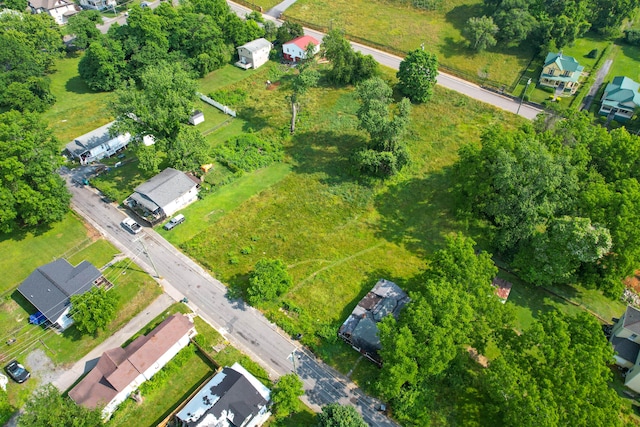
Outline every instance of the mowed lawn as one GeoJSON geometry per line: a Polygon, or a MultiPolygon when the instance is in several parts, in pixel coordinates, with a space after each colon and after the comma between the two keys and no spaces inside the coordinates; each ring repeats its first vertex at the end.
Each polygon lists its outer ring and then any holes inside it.
{"type": "Polygon", "coordinates": [[[48,122],[56,137],[60,140],[61,148],[76,137],[84,134],[113,120],[107,111],[107,103],[111,94],[103,92],[98,93],[89,89],[78,74],[78,64],[81,58],[81,54],[72,54],[56,62],[55,71],[50,77],[51,81],[51,90],[56,98],[56,103],[43,114],[43,119],[48,122]]]}
{"type": "Polygon", "coordinates": [[[466,41],[461,33],[469,18],[483,15],[482,1],[476,0],[451,0],[444,2],[438,10],[428,11],[413,8],[409,2],[374,0],[298,0],[285,12],[286,16],[309,22],[326,29],[337,28],[345,30],[346,34],[356,36],[404,52],[419,48],[424,42],[425,50],[436,54],[440,63],[445,66],[465,72],[469,80],[481,81],[485,78],[500,82],[508,87],[516,80],[533,56],[534,52],[529,46],[515,48],[495,47],[479,54],[466,47],[466,41]]]}

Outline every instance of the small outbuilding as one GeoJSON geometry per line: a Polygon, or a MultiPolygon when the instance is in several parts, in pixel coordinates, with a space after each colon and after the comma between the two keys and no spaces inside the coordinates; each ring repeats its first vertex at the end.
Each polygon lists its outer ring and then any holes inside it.
{"type": "Polygon", "coordinates": [[[284,59],[288,61],[297,62],[306,58],[308,47],[312,45],[314,54],[318,53],[320,49],[320,42],[312,36],[304,35],[305,36],[298,37],[282,45],[284,59]]]}
{"type": "Polygon", "coordinates": [[[240,68],[247,69],[252,68],[257,69],[268,61],[270,52],[273,44],[264,38],[260,38],[237,47],[239,61],[234,64],[240,68]]]}
{"type": "Polygon", "coordinates": [[[202,111],[198,110],[195,110],[191,115],[189,119],[189,123],[195,126],[205,121],[204,115],[202,111]]]}
{"type": "Polygon", "coordinates": [[[176,415],[174,425],[180,427],[233,427],[237,426],[248,427],[259,427],[269,418],[268,403],[270,399],[270,390],[237,362],[233,366],[224,368],[206,383],[193,398],[188,401],[176,415]]]}
{"type": "Polygon", "coordinates": [[[83,165],[109,157],[126,148],[131,139],[130,133],[112,135],[111,128],[115,122],[111,122],[75,139],[66,145],[66,150],[72,158],[76,158],[83,165]]]}
{"type": "Polygon", "coordinates": [[[125,204],[140,216],[153,225],[172,215],[179,210],[196,201],[198,197],[198,191],[200,182],[198,178],[172,168],[168,168],[144,183],[135,188],[133,193],[125,200],[125,204]]]}
{"type": "Polygon", "coordinates": [[[380,366],[381,362],[378,352],[381,348],[377,325],[386,315],[392,315],[397,319],[401,310],[410,300],[407,294],[397,284],[381,278],[373,288],[358,304],[339,329],[338,336],[362,354],[380,366]]]}

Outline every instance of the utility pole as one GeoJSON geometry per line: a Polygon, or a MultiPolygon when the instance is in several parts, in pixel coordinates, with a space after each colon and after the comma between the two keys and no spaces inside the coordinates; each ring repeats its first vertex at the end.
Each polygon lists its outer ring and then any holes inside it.
{"type": "Polygon", "coordinates": [[[146,247],[144,244],[143,239],[139,239],[140,242],[143,248],[144,252],[147,256],[149,259],[156,274],[156,278],[160,279],[161,278],[151,256],[146,247]]]}

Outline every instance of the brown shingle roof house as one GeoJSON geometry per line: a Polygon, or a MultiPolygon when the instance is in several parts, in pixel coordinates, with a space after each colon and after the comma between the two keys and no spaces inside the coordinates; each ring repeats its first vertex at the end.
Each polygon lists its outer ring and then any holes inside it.
{"type": "Polygon", "coordinates": [[[106,418],[113,413],[119,404],[123,401],[144,382],[149,379],[165,365],[183,348],[187,346],[191,337],[195,335],[195,327],[189,318],[182,314],[178,313],[167,318],[146,336],[140,336],[125,348],[115,348],[104,352],[96,366],[67,394],[75,403],[91,409],[98,407],[103,407],[103,414],[106,418]]]}

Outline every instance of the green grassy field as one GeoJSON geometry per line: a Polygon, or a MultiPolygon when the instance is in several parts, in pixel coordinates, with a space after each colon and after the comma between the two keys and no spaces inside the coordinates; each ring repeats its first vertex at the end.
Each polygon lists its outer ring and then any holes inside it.
{"type": "Polygon", "coordinates": [[[3,255],[0,259],[0,270],[7,273],[0,276],[0,293],[5,296],[15,288],[37,267],[52,261],[66,254],[69,256],[92,243],[91,239],[87,234],[87,229],[81,220],[73,213],[69,213],[62,221],[55,224],[49,229],[36,230],[35,232],[23,233],[3,234],[0,238],[0,251],[3,255]]]}
{"type": "Polygon", "coordinates": [[[615,76],[626,76],[637,82],[640,81],[640,67],[637,65],[640,64],[640,47],[623,44],[615,45],[612,56],[613,63],[607,76],[605,79],[605,83],[610,82],[615,76]]]}
{"type": "Polygon", "coordinates": [[[321,27],[344,29],[348,35],[353,35],[404,52],[419,48],[423,42],[426,50],[436,54],[440,63],[445,66],[464,72],[470,80],[481,81],[484,77],[509,86],[514,82],[533,56],[534,51],[526,45],[516,48],[494,48],[478,54],[467,48],[461,31],[470,17],[483,15],[481,0],[450,0],[443,3],[440,9],[433,11],[427,11],[416,9],[403,2],[376,0],[299,0],[286,11],[286,16],[309,22],[321,27]]]}
{"type": "Polygon", "coordinates": [[[57,97],[54,106],[43,114],[43,118],[48,122],[56,137],[60,140],[61,148],[74,138],[89,132],[94,129],[107,123],[112,119],[106,111],[106,106],[111,93],[99,93],[91,91],[80,77],[77,70],[81,55],[71,54],[67,57],[56,62],[56,70],[51,76],[51,91],[57,97]]]}

